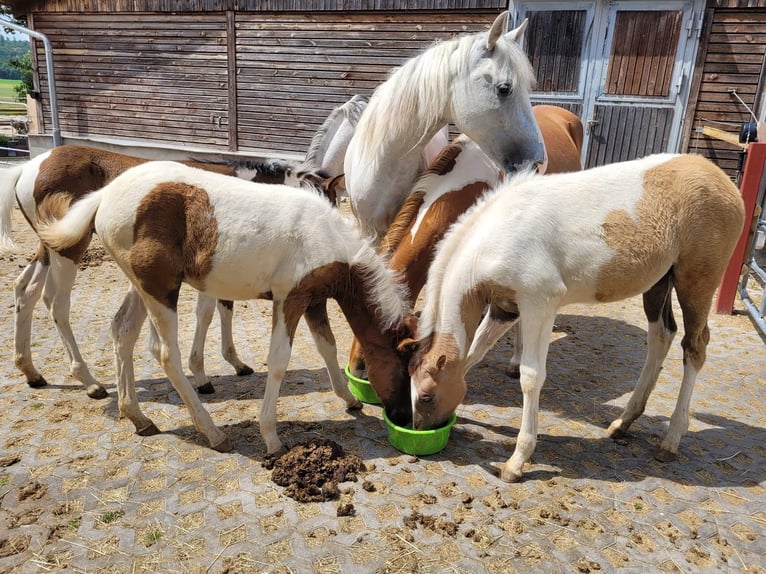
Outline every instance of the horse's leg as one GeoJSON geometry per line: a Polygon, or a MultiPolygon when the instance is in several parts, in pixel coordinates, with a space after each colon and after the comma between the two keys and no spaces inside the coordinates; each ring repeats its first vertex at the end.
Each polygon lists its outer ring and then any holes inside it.
{"type": "Polygon", "coordinates": [[[204,345],[207,332],[213,317],[216,303],[214,298],[198,292],[196,310],[196,323],[192,346],[189,358],[188,364],[194,378],[196,387],[198,392],[204,394],[215,393],[215,388],[206,376],[204,364],[204,345]]]}
{"type": "Polygon", "coordinates": [[[300,315],[300,313],[290,313],[289,318],[285,311],[285,303],[275,299],[273,303],[272,330],[267,360],[268,371],[266,388],[260,414],[260,429],[268,454],[273,454],[281,450],[283,446],[276,432],[276,409],[281,383],[285,375],[291,354],[292,342],[300,315]]]}
{"type": "Polygon", "coordinates": [[[192,385],[184,373],[182,359],[178,343],[178,318],[176,310],[168,307],[147,295],[142,297],[152,320],[155,325],[160,343],[160,361],[164,371],[186,406],[196,429],[207,437],[211,447],[220,452],[229,452],[233,445],[227,435],[216,426],[209,413],[202,404],[192,385]]]}
{"type": "Polygon", "coordinates": [[[15,354],[14,361],[15,365],[24,375],[30,387],[37,388],[47,385],[47,381],[34,366],[31,351],[31,333],[34,307],[41,295],[49,269],[48,265],[43,262],[40,250],[32,261],[22,272],[14,282],[15,308],[15,329],[14,334],[15,354]]]}
{"type": "Polygon", "coordinates": [[[131,286],[111,324],[111,334],[113,342],[117,380],[118,409],[121,415],[126,417],[134,424],[137,434],[144,436],[154,435],[160,432],[153,422],[142,413],[135,390],[135,382],[133,352],[143,323],[146,317],[146,309],[137,291],[131,286]]]}
{"type": "Polygon", "coordinates": [[[649,397],[654,388],[664,361],[676,332],[677,328],[672,309],[672,272],[671,271],[643,295],[643,301],[644,311],[648,321],[647,338],[647,353],[644,365],[632,395],[620,416],[611,423],[607,431],[608,435],[616,438],[623,435],[635,419],[643,413],[649,397]]]}
{"type": "Polygon", "coordinates": [[[232,301],[217,300],[217,307],[221,324],[221,350],[223,358],[234,368],[237,376],[247,376],[254,373],[252,368],[240,360],[236,351],[233,339],[233,313],[234,305],[232,301]]]}
{"type": "Polygon", "coordinates": [[[50,250],[50,269],[48,273],[43,292],[43,298],[61,338],[70,362],[70,374],[83,384],[89,397],[98,399],[107,397],[107,393],[103,386],[93,377],[81,355],[70,324],[70,303],[71,293],[77,273],[77,267],[75,262],[50,250]]]}
{"type": "Polygon", "coordinates": [[[533,303],[528,306],[520,306],[520,313],[526,318],[520,323],[525,341],[520,368],[520,384],[523,395],[522,419],[514,452],[502,468],[500,478],[508,482],[514,482],[520,479],[523,473],[523,466],[530,458],[536,446],[540,392],[546,377],[546,359],[556,314],[556,306],[533,303]]]}
{"type": "Polygon", "coordinates": [[[714,281],[705,281],[692,275],[685,277],[679,272],[674,279],[674,283],[680,307],[683,315],[684,333],[681,343],[683,351],[683,376],[675,408],[671,417],[668,430],[654,457],[661,461],[669,461],[676,458],[680,440],[689,428],[689,408],[696,379],[706,360],[706,348],[710,338],[710,334],[707,321],[715,291],[723,274],[723,268],[718,276],[710,269],[714,281]]]}
{"type": "Polygon", "coordinates": [[[364,352],[361,345],[355,336],[352,342],[348,360],[349,372],[357,378],[365,379],[367,378],[364,352]]]}
{"type": "Polygon", "coordinates": [[[348,409],[358,409],[362,407],[362,403],[350,391],[346,380],[338,364],[336,342],[330,327],[326,306],[326,299],[308,307],[304,315],[317,348],[324,361],[335,394],[345,401],[348,409]]]}
{"type": "Polygon", "coordinates": [[[467,355],[465,367],[465,374],[483,359],[486,354],[509,329],[518,321],[519,317],[518,313],[513,313],[507,312],[492,304],[485,315],[476,331],[467,355]]]}
{"type": "Polygon", "coordinates": [[[521,326],[521,321],[514,326],[514,350],[508,366],[508,375],[513,378],[520,378],[520,366],[523,349],[523,338],[521,326]]]}

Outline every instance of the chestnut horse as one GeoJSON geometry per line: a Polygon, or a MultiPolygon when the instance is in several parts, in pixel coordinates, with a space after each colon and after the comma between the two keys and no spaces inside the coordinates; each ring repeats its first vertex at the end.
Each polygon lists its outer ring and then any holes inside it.
{"type": "MultiPolygon", "coordinates": [[[[10,222],[13,205],[17,203],[30,226],[36,230],[41,219],[60,216],[67,204],[103,186],[125,170],[149,160],[79,145],[64,145],[39,155],[25,164],[0,171],[0,242],[7,247],[12,247],[10,222]]],[[[90,235],[59,253],[41,245],[32,260],[15,281],[15,365],[25,375],[28,385],[35,388],[46,385],[47,381],[34,366],[31,353],[32,318],[34,308],[41,294],[63,342],[70,364],[70,374],[82,383],[91,398],[103,398],[107,396],[106,390],[92,375],[80,353],[69,319],[71,293],[79,264],[90,242],[90,235]]],[[[311,170],[303,170],[285,161],[272,159],[263,161],[240,160],[225,162],[195,161],[186,162],[207,170],[258,182],[287,184],[295,186],[316,185],[322,182],[322,174],[311,170]]],[[[231,337],[232,303],[221,301],[218,307],[222,322],[222,351],[224,357],[240,375],[252,373],[251,369],[238,358],[231,337]]],[[[200,300],[198,307],[198,331],[194,339],[198,346],[204,342],[204,332],[210,322],[215,302],[200,300]]],[[[189,362],[198,384],[206,381],[202,349],[194,346],[189,362]]],[[[152,336],[152,350],[156,351],[156,338],[152,336]]]]}
{"type": "Polygon", "coordinates": [[[704,157],[693,155],[659,154],[637,160],[608,165],[576,173],[545,176],[526,175],[513,178],[486,195],[453,226],[440,245],[430,270],[418,330],[419,337],[410,366],[415,428],[438,428],[450,417],[465,395],[465,365],[475,363],[520,317],[524,343],[520,368],[523,402],[522,419],[514,453],[501,470],[503,480],[517,481],[536,444],[539,394],[546,377],[546,360],[552,327],[559,307],[573,303],[605,303],[643,294],[645,312],[649,323],[646,361],[632,395],[622,414],[608,427],[612,436],[623,434],[643,412],[677,329],[672,310],[673,288],[684,317],[683,376],[675,410],[656,457],[668,461],[676,456],[680,440],[688,428],[688,410],[697,374],[704,365],[709,337],[707,318],[715,292],[742,231],[745,217],[743,202],[735,185],[723,171],[704,157]],[[481,318],[488,303],[491,311],[481,318]]]}
{"type": "Polygon", "coordinates": [[[231,449],[229,438],[216,427],[183,371],[178,342],[177,298],[182,281],[211,297],[229,300],[268,299],[273,301],[272,335],[267,358],[268,375],[260,419],[261,432],[269,454],[283,448],[276,431],[276,411],[279,388],[287,368],[296,327],[301,316],[305,316],[319,352],[325,362],[334,391],[352,409],[362,405],[350,392],[337,362],[337,349],[327,316],[326,299],[335,298],[366,351],[371,383],[397,424],[410,424],[412,415],[409,390],[408,356],[397,352],[397,343],[408,333],[411,314],[404,288],[361,235],[355,220],[341,215],[319,192],[252,183],[172,162],[150,162],[130,169],[99,190],[71,205],[63,218],[38,227],[41,239],[57,252],[76,244],[94,228],[107,250],[133,285],[112,325],[118,380],[118,403],[120,412],[131,420],[141,435],[157,433],[154,423],[141,412],[134,389],[133,349],[147,311],[158,332],[162,368],[187,406],[196,428],[207,437],[212,448],[223,451],[231,449]]]}
{"type": "MultiPolygon", "coordinates": [[[[500,182],[502,175],[498,168],[480,149],[476,143],[464,136],[459,136],[454,142],[445,148],[424,174],[420,176],[384,238],[381,247],[382,254],[388,258],[390,268],[402,273],[409,290],[411,303],[414,304],[422,288],[437,245],[451,225],[486,191],[500,182]]],[[[547,105],[535,105],[532,110],[540,127],[548,158],[546,173],[558,173],[579,170],[583,136],[582,124],[575,114],[563,108],[547,105]]],[[[365,378],[364,356],[360,345],[355,339],[352,343],[349,359],[349,372],[360,378],[365,378]]],[[[511,364],[512,373],[520,358],[518,336],[511,364]]]]}

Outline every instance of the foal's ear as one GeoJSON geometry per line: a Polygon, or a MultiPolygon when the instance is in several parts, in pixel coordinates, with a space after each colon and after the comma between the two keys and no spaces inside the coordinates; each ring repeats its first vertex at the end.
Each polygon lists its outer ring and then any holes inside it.
{"type": "Polygon", "coordinates": [[[402,320],[410,338],[417,339],[417,335],[418,319],[416,315],[412,314],[409,314],[402,320]]]}
{"type": "Polygon", "coordinates": [[[340,190],[341,192],[345,190],[345,174],[340,174],[328,179],[323,182],[323,187],[328,191],[332,191],[336,193],[340,190]]]}
{"type": "Polygon", "coordinates": [[[409,353],[413,353],[417,346],[417,340],[410,338],[406,338],[399,342],[397,346],[397,351],[401,354],[409,353]]]}
{"type": "Polygon", "coordinates": [[[441,371],[443,368],[446,362],[446,355],[440,355],[438,359],[437,358],[436,366],[437,370],[441,371]]]}

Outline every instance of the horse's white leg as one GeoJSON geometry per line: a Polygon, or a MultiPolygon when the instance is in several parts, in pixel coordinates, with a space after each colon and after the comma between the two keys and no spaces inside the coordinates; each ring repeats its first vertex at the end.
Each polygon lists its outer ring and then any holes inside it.
{"type": "Polygon", "coordinates": [[[676,458],[680,440],[688,430],[689,422],[689,407],[698,372],[702,369],[706,359],[706,349],[710,335],[707,320],[715,290],[724,271],[707,286],[693,275],[685,282],[679,270],[675,283],[679,303],[683,313],[684,333],[681,343],[683,351],[683,376],[675,409],[671,417],[668,430],[654,457],[661,461],[668,461],[676,458]]]}
{"type": "Polygon", "coordinates": [[[649,397],[655,386],[665,359],[677,329],[672,310],[671,290],[672,286],[669,274],[644,294],[644,310],[649,322],[647,332],[647,354],[645,362],[633,392],[621,415],[611,423],[607,431],[608,435],[616,438],[622,436],[630,426],[644,411],[649,397]]]}
{"type": "Polygon", "coordinates": [[[111,329],[114,351],[117,382],[118,408],[121,415],[126,417],[134,424],[137,434],[144,436],[156,434],[160,432],[151,420],[142,413],[135,390],[135,382],[133,353],[136,341],[140,333],[141,327],[146,317],[146,309],[137,291],[131,286],[112,322],[111,329]]]}
{"type": "Polygon", "coordinates": [[[361,401],[354,396],[349,389],[347,382],[340,368],[337,358],[337,348],[335,339],[330,327],[325,300],[308,308],[304,315],[317,349],[324,360],[334,393],[345,401],[348,409],[358,409],[362,407],[361,401]]]}
{"type": "Polygon", "coordinates": [[[486,354],[497,342],[518,320],[518,314],[511,314],[503,311],[491,304],[477,329],[467,355],[465,369],[465,374],[483,359],[486,354]]]}
{"type": "Polygon", "coordinates": [[[213,393],[215,390],[205,373],[204,360],[204,345],[207,332],[213,317],[216,303],[215,298],[203,294],[198,291],[196,309],[195,311],[196,319],[195,331],[188,364],[194,378],[196,387],[198,392],[205,394],[213,393]]]}
{"type": "Polygon", "coordinates": [[[217,300],[217,308],[220,319],[221,329],[221,350],[223,358],[234,368],[237,376],[247,376],[253,374],[253,369],[239,359],[233,340],[233,313],[234,305],[232,301],[217,300]]]}
{"type": "Polygon", "coordinates": [[[286,372],[291,354],[291,341],[297,325],[297,318],[294,325],[287,325],[283,302],[275,300],[273,303],[272,330],[267,360],[268,371],[267,382],[260,414],[260,430],[267,449],[267,453],[272,454],[281,450],[283,446],[276,432],[276,410],[280,387],[286,372]]]}
{"type": "Polygon", "coordinates": [[[158,363],[161,363],[161,358],[160,351],[161,351],[159,338],[155,327],[153,322],[149,321],[149,335],[148,348],[152,356],[156,359],[158,363]]]}
{"type": "Polygon", "coordinates": [[[70,373],[86,387],[87,395],[92,398],[107,398],[107,393],[103,386],[93,377],[81,355],[70,324],[70,305],[71,293],[77,273],[77,265],[71,260],[50,250],[50,269],[48,273],[43,292],[43,298],[61,338],[70,362],[70,373]]]}
{"type": "Polygon", "coordinates": [[[49,269],[49,265],[44,265],[37,257],[26,267],[14,282],[15,306],[15,329],[14,334],[15,352],[14,361],[15,365],[25,376],[30,387],[36,388],[44,386],[48,383],[35,367],[33,363],[31,351],[31,333],[34,307],[41,295],[49,269]]]}
{"type": "Polygon", "coordinates": [[[556,307],[552,306],[545,307],[542,304],[519,308],[524,319],[520,324],[525,342],[520,368],[520,384],[523,395],[523,406],[521,423],[514,452],[501,469],[501,479],[511,483],[520,479],[523,473],[523,466],[530,458],[536,446],[540,392],[547,374],[546,361],[551,335],[556,315],[556,307]]]}
{"type": "Polygon", "coordinates": [[[160,343],[160,361],[163,369],[186,406],[196,429],[208,438],[211,448],[223,452],[231,450],[232,444],[227,435],[216,426],[209,413],[202,404],[196,392],[184,373],[182,359],[178,343],[178,325],[177,312],[158,302],[150,296],[146,296],[143,301],[155,325],[160,343]]]}

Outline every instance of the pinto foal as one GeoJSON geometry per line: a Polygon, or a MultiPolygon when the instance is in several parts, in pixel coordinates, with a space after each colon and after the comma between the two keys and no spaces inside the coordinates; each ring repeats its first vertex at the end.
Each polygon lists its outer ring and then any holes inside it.
{"type": "MultiPolygon", "coordinates": [[[[0,242],[10,247],[10,230],[11,212],[15,202],[34,231],[38,229],[39,221],[62,216],[68,204],[105,185],[121,173],[149,160],[79,145],[63,145],[40,155],[20,166],[0,171],[0,242]]],[[[15,366],[25,375],[28,385],[35,388],[45,386],[47,381],[34,366],[31,351],[32,322],[33,310],[41,295],[59,333],[69,360],[71,375],[82,383],[91,398],[103,398],[107,396],[106,390],[91,374],[81,354],[70,325],[70,300],[78,266],[90,242],[90,234],[86,234],[79,242],[60,251],[52,250],[41,244],[31,261],[15,281],[15,366]]],[[[296,186],[316,185],[322,182],[321,173],[302,169],[282,160],[261,161],[237,160],[225,162],[195,161],[183,162],[203,169],[251,181],[296,186]]],[[[207,382],[203,360],[204,334],[212,319],[216,301],[200,298],[197,307],[197,327],[189,365],[200,388],[207,382]]],[[[222,354],[239,375],[251,374],[253,370],[239,359],[231,339],[232,302],[220,301],[218,307],[222,325],[222,354]]],[[[156,339],[152,328],[150,345],[156,356],[156,339]]]]}
{"type": "Polygon", "coordinates": [[[266,299],[273,301],[272,334],[267,358],[268,376],[259,422],[268,453],[274,453],[283,447],[276,433],[276,405],[280,385],[288,366],[294,334],[301,316],[305,317],[336,394],[352,409],[362,406],[350,392],[338,364],[336,346],[327,315],[326,299],[335,298],[351,327],[365,348],[371,383],[398,425],[412,422],[407,354],[397,353],[397,343],[410,333],[411,313],[403,288],[360,234],[355,221],[342,215],[318,192],[251,183],[171,162],[150,162],[128,170],[106,186],[71,205],[63,218],[38,228],[41,239],[55,250],[67,249],[95,229],[106,249],[133,284],[112,324],[118,380],[118,404],[121,413],[132,421],[140,435],[158,433],[156,425],[141,412],[134,388],[133,349],[147,312],[156,328],[161,347],[160,359],[163,369],[188,408],[196,428],[207,437],[212,448],[223,451],[232,448],[229,439],[213,422],[183,371],[178,343],[177,300],[182,281],[211,297],[233,300],[266,299]]]}
{"type": "Polygon", "coordinates": [[[642,294],[648,325],[647,357],[635,388],[622,414],[609,425],[609,435],[622,435],[643,412],[677,329],[672,310],[673,288],[682,311],[685,331],[681,344],[683,351],[683,377],[674,413],[656,456],[661,460],[673,459],[688,427],[689,405],[697,375],[704,363],[709,336],[707,318],[715,292],[742,231],[745,215],[741,195],[725,173],[705,158],[694,155],[659,154],[633,161],[618,163],[571,174],[515,177],[480,200],[446,235],[431,266],[411,365],[415,428],[435,428],[444,423],[466,395],[465,366],[476,363],[519,318],[524,342],[520,367],[520,383],[523,394],[522,419],[514,453],[502,468],[501,477],[508,481],[518,480],[536,445],[539,395],[546,376],[546,360],[552,327],[559,307],[573,303],[606,303],[642,294]],[[491,309],[482,322],[482,312],[488,303],[491,309]]]}

